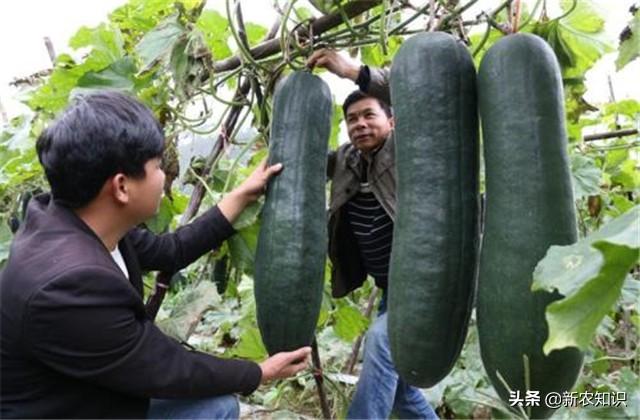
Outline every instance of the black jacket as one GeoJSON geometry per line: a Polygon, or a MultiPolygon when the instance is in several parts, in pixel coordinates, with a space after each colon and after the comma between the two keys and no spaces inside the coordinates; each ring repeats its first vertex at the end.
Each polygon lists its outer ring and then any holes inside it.
{"type": "Polygon", "coordinates": [[[89,227],[70,210],[53,202],[47,194],[32,199],[25,221],[14,239],[8,263],[0,276],[0,352],[0,411],[1,417],[94,418],[145,418],[150,398],[196,398],[240,392],[249,393],[256,389],[261,379],[260,367],[253,362],[221,359],[203,353],[190,351],[161,332],[147,316],[143,305],[141,271],[146,270],[176,271],[218,245],[233,233],[233,229],[216,206],[190,224],[171,234],[158,236],[141,229],[134,229],[118,244],[129,271],[130,280],[126,279],[104,245],[89,227]]]}

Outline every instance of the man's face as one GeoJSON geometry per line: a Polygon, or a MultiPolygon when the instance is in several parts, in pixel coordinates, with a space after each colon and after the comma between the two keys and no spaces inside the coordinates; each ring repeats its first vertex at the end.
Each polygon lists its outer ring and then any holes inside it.
{"type": "Polygon", "coordinates": [[[161,167],[161,158],[153,158],[145,163],[145,177],[140,179],[130,178],[131,197],[133,206],[132,209],[140,219],[141,222],[155,215],[158,211],[163,192],[164,183],[165,179],[165,175],[161,167]]]}
{"type": "Polygon", "coordinates": [[[346,121],[349,138],[353,145],[359,150],[366,153],[373,151],[382,145],[392,129],[394,124],[393,118],[387,116],[377,100],[373,98],[365,98],[350,105],[347,110],[346,121]]]}

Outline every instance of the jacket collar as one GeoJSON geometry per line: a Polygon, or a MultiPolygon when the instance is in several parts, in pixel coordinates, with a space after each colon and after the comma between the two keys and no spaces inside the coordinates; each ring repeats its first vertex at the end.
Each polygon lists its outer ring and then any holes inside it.
{"type": "MultiPolygon", "coordinates": [[[[378,173],[382,172],[394,164],[394,156],[392,152],[394,132],[393,129],[381,147],[371,155],[369,162],[372,166],[372,170],[378,173]]],[[[350,149],[347,155],[347,166],[351,168],[355,173],[356,175],[360,176],[360,163],[362,159],[366,159],[362,153],[352,145],[350,145],[350,149]]]]}
{"type": "Polygon", "coordinates": [[[81,231],[96,240],[105,251],[108,251],[101,239],[97,235],[73,210],[57,200],[53,199],[50,193],[42,193],[32,198],[27,215],[28,221],[25,220],[25,228],[31,230],[37,230],[42,232],[50,230],[60,230],[60,228],[70,227],[81,231]],[[58,222],[52,224],[51,221],[58,222]]]}
{"type": "MultiPolygon", "coordinates": [[[[100,247],[104,252],[110,262],[117,266],[112,257],[110,252],[95,232],[70,208],[63,202],[53,199],[50,193],[43,193],[32,198],[27,215],[28,220],[24,222],[25,230],[25,234],[32,232],[50,232],[58,234],[65,231],[72,232],[81,232],[97,242],[96,246],[100,247]]],[[[129,281],[141,296],[142,294],[142,281],[139,266],[133,255],[131,247],[124,240],[118,243],[129,272],[129,281]]],[[[117,272],[121,273],[119,267],[117,272]]]]}

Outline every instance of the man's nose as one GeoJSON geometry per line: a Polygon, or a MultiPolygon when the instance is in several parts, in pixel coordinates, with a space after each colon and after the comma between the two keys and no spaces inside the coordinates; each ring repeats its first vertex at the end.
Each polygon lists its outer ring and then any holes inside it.
{"type": "Polygon", "coordinates": [[[365,127],[366,125],[366,120],[363,116],[359,116],[361,117],[358,117],[354,125],[356,127],[365,127]]]}

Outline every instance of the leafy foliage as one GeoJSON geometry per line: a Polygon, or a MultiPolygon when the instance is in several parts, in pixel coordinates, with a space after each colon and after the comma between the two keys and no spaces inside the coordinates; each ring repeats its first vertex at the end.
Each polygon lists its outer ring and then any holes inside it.
{"type": "Polygon", "coordinates": [[[164,333],[180,341],[186,341],[206,310],[213,308],[220,300],[214,284],[207,282],[201,282],[196,285],[190,285],[185,288],[179,296],[180,300],[172,309],[166,318],[160,319],[157,322],[158,327],[162,329],[164,333]]]}
{"type": "Polygon", "coordinates": [[[604,26],[604,21],[594,10],[590,1],[582,1],[562,0],[561,5],[564,13],[563,17],[548,20],[544,20],[536,25],[533,32],[546,40],[554,51],[561,67],[566,90],[569,94],[567,102],[567,111],[570,122],[576,121],[582,113],[594,109],[582,97],[586,91],[584,84],[585,73],[605,54],[612,51],[612,47],[606,42],[602,40],[602,33],[604,26]]]}
{"type": "Polygon", "coordinates": [[[230,56],[233,53],[227,44],[227,40],[230,36],[228,20],[217,12],[205,9],[196,23],[197,28],[203,33],[206,43],[213,55],[214,59],[219,60],[230,56]]]}
{"type": "Polygon", "coordinates": [[[571,156],[571,164],[575,199],[581,199],[593,195],[598,194],[600,190],[600,181],[602,177],[602,172],[597,166],[592,158],[581,154],[575,154],[571,156]]]}
{"type": "Polygon", "coordinates": [[[532,290],[558,291],[564,298],[551,304],[547,307],[546,315],[549,326],[549,337],[544,346],[545,353],[571,346],[578,347],[583,350],[587,348],[597,327],[619,298],[623,283],[630,269],[640,260],[640,206],[636,206],[622,216],[612,221],[596,232],[569,246],[552,246],[545,257],[535,269],[532,290]]]}
{"type": "Polygon", "coordinates": [[[585,72],[590,69],[603,54],[612,51],[612,47],[605,42],[601,40],[601,34],[604,28],[604,21],[593,9],[589,1],[577,1],[575,8],[571,11],[572,0],[561,0],[563,12],[570,14],[560,19],[553,19],[539,25],[534,32],[546,39],[555,52],[562,69],[564,79],[583,79],[585,72]]]}

